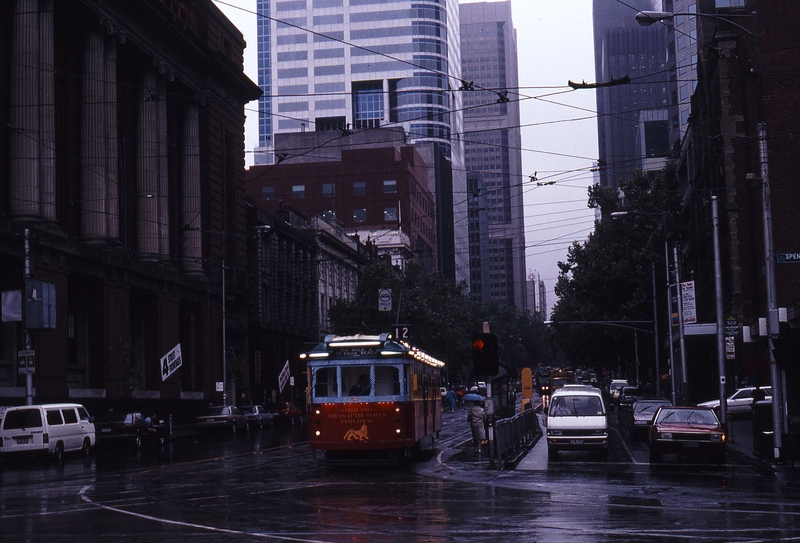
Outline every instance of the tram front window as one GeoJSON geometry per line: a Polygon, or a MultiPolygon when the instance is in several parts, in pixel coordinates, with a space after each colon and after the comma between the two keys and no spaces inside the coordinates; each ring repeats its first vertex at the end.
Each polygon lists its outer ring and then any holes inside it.
{"type": "Polygon", "coordinates": [[[318,398],[325,397],[338,397],[336,373],[336,368],[318,368],[314,373],[315,377],[314,396],[318,398]]]}
{"type": "Polygon", "coordinates": [[[377,396],[398,395],[400,394],[400,374],[398,368],[391,366],[375,366],[375,393],[377,396]]]}

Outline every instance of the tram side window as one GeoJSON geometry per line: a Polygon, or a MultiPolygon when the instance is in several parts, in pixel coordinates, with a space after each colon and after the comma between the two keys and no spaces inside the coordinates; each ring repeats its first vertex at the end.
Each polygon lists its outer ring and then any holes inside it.
{"type": "Polygon", "coordinates": [[[318,368],[315,372],[315,381],[314,394],[316,398],[325,397],[334,397],[338,396],[337,389],[336,368],[318,368]]]}
{"type": "Polygon", "coordinates": [[[375,394],[379,396],[400,395],[400,375],[398,367],[388,366],[375,366],[375,394]]]}

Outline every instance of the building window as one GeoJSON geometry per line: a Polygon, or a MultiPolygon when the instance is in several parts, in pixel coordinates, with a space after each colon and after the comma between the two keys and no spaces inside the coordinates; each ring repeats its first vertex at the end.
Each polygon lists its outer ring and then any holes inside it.
{"type": "Polygon", "coordinates": [[[384,210],[384,222],[395,222],[398,220],[397,207],[385,207],[384,210]]]}
{"type": "Polygon", "coordinates": [[[354,209],[353,214],[353,221],[357,223],[365,223],[367,218],[367,210],[364,208],[360,208],[358,209],[354,209]]]}
{"type": "Polygon", "coordinates": [[[366,183],[363,181],[356,181],[358,182],[353,182],[353,195],[365,195],[366,193],[366,183]]]}
{"type": "Polygon", "coordinates": [[[304,198],[305,196],[305,185],[293,185],[292,188],[292,197],[298,199],[304,198]]]}
{"type": "Polygon", "coordinates": [[[375,128],[380,126],[380,120],[384,118],[383,111],[384,107],[383,98],[383,85],[382,81],[370,81],[366,82],[352,82],[353,102],[353,111],[355,128],[375,128]]]}
{"type": "Polygon", "coordinates": [[[390,194],[397,193],[397,187],[396,180],[383,180],[383,190],[384,194],[390,194]]]}
{"type": "Polygon", "coordinates": [[[322,186],[322,192],[323,196],[334,196],[335,194],[335,184],[333,183],[323,183],[322,186]]]}
{"type": "Polygon", "coordinates": [[[262,187],[262,200],[271,200],[275,199],[275,187],[262,187]]]}

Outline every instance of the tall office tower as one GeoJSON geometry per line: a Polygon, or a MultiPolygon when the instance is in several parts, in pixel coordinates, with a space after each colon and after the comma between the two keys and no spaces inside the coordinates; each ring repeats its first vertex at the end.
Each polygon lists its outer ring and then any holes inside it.
{"type": "Polygon", "coordinates": [[[451,91],[461,86],[461,66],[459,44],[459,7],[455,0],[258,0],[259,23],[258,32],[259,85],[265,93],[260,102],[259,123],[259,146],[256,150],[256,163],[273,163],[275,133],[306,131],[332,131],[331,145],[347,145],[346,134],[353,130],[402,125],[410,143],[425,143],[433,151],[424,158],[431,170],[429,186],[436,197],[438,266],[440,271],[453,280],[467,280],[469,271],[467,224],[466,177],[463,161],[461,93],[451,91]]]}
{"type": "MultiPolygon", "coordinates": [[[[691,110],[691,97],[697,85],[698,69],[698,25],[714,23],[713,19],[680,14],[671,21],[665,21],[667,45],[665,49],[670,73],[669,83],[670,129],[669,141],[671,149],[675,150],[676,142],[681,142],[685,135],[691,110]]],[[[744,0],[663,0],[663,11],[670,13],[699,13],[716,14],[718,9],[744,7],[744,0]]]]}
{"type": "MultiPolygon", "coordinates": [[[[461,31],[462,79],[472,82],[475,90],[466,92],[464,98],[464,138],[466,171],[479,173],[486,193],[489,229],[489,275],[472,273],[472,280],[481,280],[480,288],[471,286],[472,292],[482,292],[485,300],[488,291],[490,301],[514,306],[523,311],[527,307],[524,223],[524,210],[521,183],[521,147],[516,34],[512,21],[511,1],[483,2],[461,5],[461,31]]],[[[474,257],[470,263],[476,271],[480,271],[480,264],[474,257]]]]}
{"type": "Polygon", "coordinates": [[[624,3],[608,0],[593,0],[593,9],[596,82],[605,83],[627,76],[631,78],[631,83],[597,88],[598,138],[601,185],[617,188],[631,178],[635,170],[647,171],[661,169],[669,152],[668,72],[665,51],[666,35],[665,26],[660,24],[645,28],[640,26],[634,18],[638,11],[652,10],[660,6],[656,0],[630,0],[624,3]]]}

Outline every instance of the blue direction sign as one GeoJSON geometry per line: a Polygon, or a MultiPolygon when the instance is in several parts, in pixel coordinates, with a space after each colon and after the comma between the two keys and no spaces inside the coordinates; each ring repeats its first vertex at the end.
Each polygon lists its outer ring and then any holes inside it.
{"type": "Polygon", "coordinates": [[[776,263],[800,263],[800,252],[793,253],[776,253],[776,263]]]}

